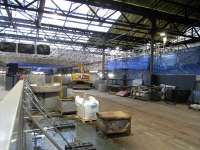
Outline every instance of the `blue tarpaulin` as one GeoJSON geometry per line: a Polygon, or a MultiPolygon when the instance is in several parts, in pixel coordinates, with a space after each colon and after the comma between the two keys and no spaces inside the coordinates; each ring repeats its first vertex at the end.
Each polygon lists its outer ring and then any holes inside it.
{"type": "Polygon", "coordinates": [[[141,56],[143,57],[139,57],[131,58],[121,59],[109,60],[106,67],[107,67],[108,70],[123,69],[141,70],[147,70],[148,66],[148,61],[149,57],[147,56],[141,56]]]}
{"type": "MultiPolygon", "coordinates": [[[[196,74],[200,75],[200,47],[195,47],[193,48],[187,49],[183,49],[178,51],[160,55],[154,57],[154,73],[161,74],[196,74]]],[[[110,60],[108,61],[106,66],[108,70],[127,69],[138,71],[147,71],[148,69],[150,57],[147,55],[143,56],[140,56],[132,58],[120,59],[110,60]]]]}
{"type": "Polygon", "coordinates": [[[59,68],[63,68],[65,67],[64,65],[60,65],[46,64],[38,64],[34,63],[18,62],[13,62],[18,64],[18,68],[28,68],[35,72],[44,72],[46,74],[53,74],[55,69],[59,68]]]}

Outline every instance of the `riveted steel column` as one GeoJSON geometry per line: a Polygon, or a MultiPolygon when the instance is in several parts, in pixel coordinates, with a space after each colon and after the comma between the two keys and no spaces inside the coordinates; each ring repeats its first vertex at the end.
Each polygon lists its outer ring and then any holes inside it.
{"type": "Polygon", "coordinates": [[[156,32],[156,19],[152,18],[154,19],[151,19],[152,26],[150,34],[150,60],[149,64],[150,62],[149,67],[149,71],[150,79],[150,83],[152,86],[152,77],[154,69],[154,51],[155,49],[154,44],[155,44],[154,40],[156,32]]]}
{"type": "Polygon", "coordinates": [[[102,51],[102,79],[105,79],[105,48],[103,48],[102,51]]]}

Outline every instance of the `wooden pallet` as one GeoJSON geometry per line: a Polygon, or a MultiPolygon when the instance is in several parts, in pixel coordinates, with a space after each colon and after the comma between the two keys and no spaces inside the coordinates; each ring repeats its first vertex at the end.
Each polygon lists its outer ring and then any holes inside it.
{"type": "Polygon", "coordinates": [[[79,118],[79,120],[83,123],[87,123],[91,124],[95,122],[97,120],[95,119],[87,119],[79,118]]]}
{"type": "Polygon", "coordinates": [[[74,115],[78,112],[76,111],[60,111],[60,114],[63,115],[74,115]]]}

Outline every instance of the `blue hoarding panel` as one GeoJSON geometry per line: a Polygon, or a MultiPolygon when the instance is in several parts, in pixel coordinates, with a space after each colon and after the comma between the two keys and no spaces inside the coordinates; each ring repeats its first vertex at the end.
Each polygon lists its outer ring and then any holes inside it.
{"type": "MultiPolygon", "coordinates": [[[[154,73],[161,74],[200,74],[200,47],[195,47],[193,48],[180,50],[176,52],[164,54],[157,56],[154,57],[154,73]]],[[[142,71],[146,71],[148,70],[149,62],[149,57],[150,56],[147,55],[138,57],[122,59],[109,60],[106,66],[108,70],[124,69],[128,69],[142,71]]]]}

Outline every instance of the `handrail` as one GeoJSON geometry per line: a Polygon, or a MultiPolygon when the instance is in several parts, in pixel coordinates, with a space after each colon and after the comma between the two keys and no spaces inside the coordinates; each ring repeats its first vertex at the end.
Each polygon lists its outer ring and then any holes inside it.
{"type": "Polygon", "coordinates": [[[22,123],[20,120],[21,107],[23,94],[23,89],[24,81],[22,80],[20,80],[7,94],[1,102],[0,100],[0,149],[5,150],[14,149],[19,150],[21,145],[20,142],[20,137],[21,133],[19,132],[21,131],[20,129],[23,125],[20,124],[22,123]]]}
{"type": "MultiPolygon", "coordinates": [[[[54,126],[51,122],[50,117],[51,119],[51,117],[48,113],[44,106],[42,106],[41,102],[39,100],[35,95],[32,90],[30,85],[28,81],[25,81],[25,87],[24,89],[25,95],[27,94],[32,97],[31,102],[38,110],[50,125],[54,126]]],[[[57,128],[55,126],[55,130],[57,134],[62,138],[67,145],[67,146],[71,147],[68,141],[67,140],[57,128]]]]}

